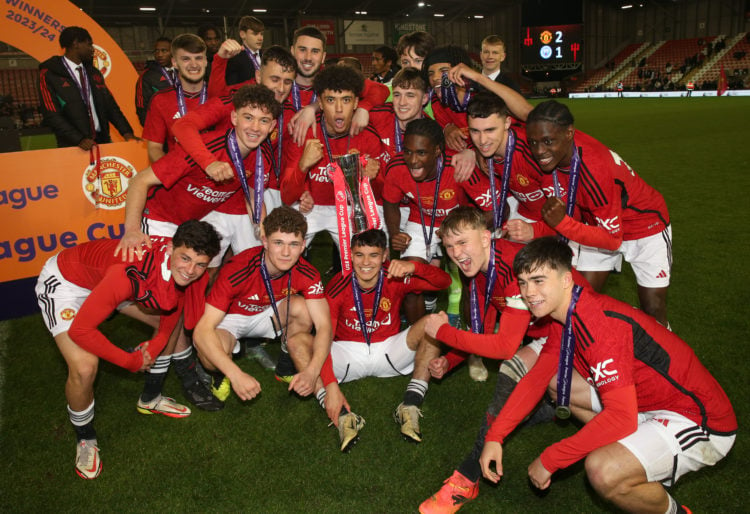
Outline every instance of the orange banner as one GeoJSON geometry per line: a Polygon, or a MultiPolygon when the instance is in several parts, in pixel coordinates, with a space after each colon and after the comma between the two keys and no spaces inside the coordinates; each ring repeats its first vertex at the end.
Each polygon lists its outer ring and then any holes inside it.
{"type": "Polygon", "coordinates": [[[123,235],[124,207],[129,179],[149,164],[144,144],[133,141],[100,145],[101,161],[98,172],[89,162],[89,153],[76,147],[0,154],[0,219],[0,282],[36,276],[48,258],[64,249],[86,241],[103,238],[119,238],[123,235]]]}
{"type": "MultiPolygon", "coordinates": [[[[63,55],[59,42],[59,34],[67,26],[79,26],[84,28],[91,34],[95,49],[95,64],[103,74],[108,87],[115,98],[120,108],[138,135],[140,124],[136,115],[134,102],[135,86],[138,76],[130,60],[115,41],[92,19],[68,0],[6,0],[0,22],[0,39],[42,62],[54,55],[63,55]]],[[[117,130],[111,130],[113,141],[123,141],[117,130]]]]}

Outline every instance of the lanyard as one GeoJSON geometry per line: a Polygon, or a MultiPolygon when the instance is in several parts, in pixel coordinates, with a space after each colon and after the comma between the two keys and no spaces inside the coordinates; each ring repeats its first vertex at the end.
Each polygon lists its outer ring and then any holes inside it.
{"type": "Polygon", "coordinates": [[[173,72],[168,70],[164,67],[160,65],[158,65],[161,73],[162,75],[166,80],[169,84],[171,86],[175,86],[175,84],[180,81],[179,80],[175,78],[173,72]]]}
{"type": "MultiPolygon", "coordinates": [[[[300,86],[295,82],[293,82],[291,91],[292,101],[293,106],[295,111],[299,111],[302,107],[301,103],[300,86]]],[[[314,103],[317,99],[317,95],[314,91],[311,99],[310,104],[314,103]]]]}
{"type": "Polygon", "coordinates": [[[282,157],[283,139],[283,132],[284,122],[283,107],[278,118],[277,127],[277,150],[276,159],[274,171],[280,188],[280,178],[282,157]]]}
{"type": "Polygon", "coordinates": [[[278,321],[279,327],[283,334],[284,329],[288,324],[288,318],[290,306],[289,303],[289,297],[291,296],[292,286],[292,269],[288,270],[287,296],[286,294],[287,304],[287,324],[282,326],[282,324],[271,282],[271,278],[265,263],[265,250],[261,251],[260,269],[265,288],[275,315],[278,321]]]}
{"type": "Polygon", "coordinates": [[[484,313],[479,312],[479,302],[475,276],[470,283],[470,308],[471,328],[473,333],[480,334],[484,332],[484,318],[488,310],[492,293],[497,277],[497,271],[495,267],[495,249],[494,240],[491,240],[489,261],[486,276],[486,280],[484,304],[484,313]]]}
{"type": "Polygon", "coordinates": [[[471,92],[469,88],[468,83],[466,84],[465,93],[463,101],[459,103],[457,94],[455,84],[449,80],[447,73],[443,73],[441,83],[441,95],[442,103],[455,112],[466,112],[468,104],[471,97],[471,92]]]}
{"type": "MultiPolygon", "coordinates": [[[[176,80],[174,85],[176,92],[178,107],[179,112],[181,117],[185,116],[187,110],[184,90],[181,84],[181,80],[176,80]]],[[[200,90],[199,104],[202,105],[206,102],[207,98],[207,86],[205,80],[204,82],[201,91],[200,90]]]]}
{"type": "Polygon", "coordinates": [[[570,393],[575,345],[575,339],[572,316],[579,298],[582,290],[581,286],[577,285],[573,287],[571,301],[567,313],[561,344],[558,368],[557,393],[557,401],[556,414],[558,418],[563,419],[570,417],[570,393]]]}
{"type": "Polygon", "coordinates": [[[496,195],[494,161],[491,156],[487,161],[488,168],[490,175],[490,192],[493,211],[494,229],[502,228],[505,204],[508,192],[512,164],[512,160],[515,146],[515,137],[513,131],[509,129],[504,158],[503,169],[503,174],[501,184],[501,190],[499,200],[496,195]]]}
{"type": "MultiPolygon", "coordinates": [[[[362,291],[360,287],[355,272],[352,275],[352,285],[355,308],[363,335],[369,348],[371,342],[365,314],[362,296],[362,291]]],[[[372,320],[375,320],[379,306],[384,282],[384,270],[381,268],[375,290],[375,294],[372,312],[372,320]]]]}
{"type": "MultiPolygon", "coordinates": [[[[573,155],[571,160],[571,164],[568,187],[568,195],[566,203],[566,214],[572,217],[575,209],[577,188],[580,168],[580,159],[578,150],[573,140],[573,155]]],[[[553,172],[553,176],[555,196],[561,198],[562,194],[557,173],[557,168],[553,172]]],[[[560,235],[560,239],[565,242],[569,240],[565,237],[560,235]]]]}
{"type": "Polygon", "coordinates": [[[435,189],[433,201],[432,211],[430,215],[430,223],[429,234],[428,234],[425,221],[419,189],[419,183],[415,181],[417,196],[416,200],[418,205],[422,229],[426,247],[427,259],[429,262],[432,257],[430,250],[432,237],[433,235],[436,216],[436,211],[440,190],[440,184],[444,166],[442,154],[438,159],[437,166],[437,174],[435,182],[435,189]]]}
{"type": "Polygon", "coordinates": [[[260,60],[256,57],[255,53],[251,51],[248,47],[243,45],[243,47],[247,55],[250,59],[254,66],[255,70],[260,70],[260,60]]]}
{"type": "MultiPolygon", "coordinates": [[[[241,185],[247,202],[251,203],[251,196],[243,161],[236,138],[235,129],[231,129],[227,134],[226,139],[227,149],[239,181],[241,185]]],[[[255,149],[256,155],[254,186],[253,222],[256,224],[260,223],[261,211],[263,200],[264,184],[265,174],[261,147],[260,145],[255,149]]]]}
{"type": "MultiPolygon", "coordinates": [[[[329,138],[326,127],[325,122],[325,118],[321,115],[321,127],[324,141],[328,158],[330,163],[335,163],[332,153],[329,138]]],[[[351,139],[351,134],[347,134],[347,142],[345,154],[349,152],[350,145],[351,139]]]]}

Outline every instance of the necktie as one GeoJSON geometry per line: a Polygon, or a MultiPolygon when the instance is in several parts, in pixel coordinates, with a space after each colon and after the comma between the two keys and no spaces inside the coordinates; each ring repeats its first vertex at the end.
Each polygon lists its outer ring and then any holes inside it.
{"type": "Polygon", "coordinates": [[[95,126],[94,122],[90,103],[91,99],[89,92],[89,85],[84,74],[83,69],[83,65],[79,65],[77,68],[77,71],[83,97],[87,108],[90,128],[91,136],[92,139],[95,139],[95,126]]]}

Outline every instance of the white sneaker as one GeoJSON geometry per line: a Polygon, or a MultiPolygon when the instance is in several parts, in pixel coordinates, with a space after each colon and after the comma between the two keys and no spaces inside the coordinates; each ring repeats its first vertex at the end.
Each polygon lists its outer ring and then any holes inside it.
{"type": "Polygon", "coordinates": [[[488,378],[488,372],[485,366],[481,357],[473,354],[468,357],[469,376],[470,374],[471,379],[477,382],[485,382],[488,378]]]}
{"type": "Polygon", "coordinates": [[[95,479],[100,474],[102,467],[102,463],[99,454],[99,449],[95,438],[90,440],[82,440],[78,442],[76,450],[76,458],[75,465],[76,473],[81,477],[85,479],[95,479]]]}
{"type": "Polygon", "coordinates": [[[160,395],[149,402],[144,402],[139,398],[137,405],[138,412],[145,414],[160,414],[174,418],[183,418],[188,416],[191,414],[191,410],[187,406],[177,403],[174,399],[161,395],[160,395]]]}

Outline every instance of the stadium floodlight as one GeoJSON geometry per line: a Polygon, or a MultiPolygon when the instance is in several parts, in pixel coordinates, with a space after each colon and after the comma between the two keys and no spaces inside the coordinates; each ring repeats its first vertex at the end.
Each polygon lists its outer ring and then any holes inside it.
{"type": "Polygon", "coordinates": [[[139,10],[143,12],[154,12],[156,11],[156,7],[139,7],[139,10]]]}
{"type": "Polygon", "coordinates": [[[632,8],[634,6],[631,4],[625,4],[621,6],[621,10],[622,8],[623,10],[632,8]]]}

